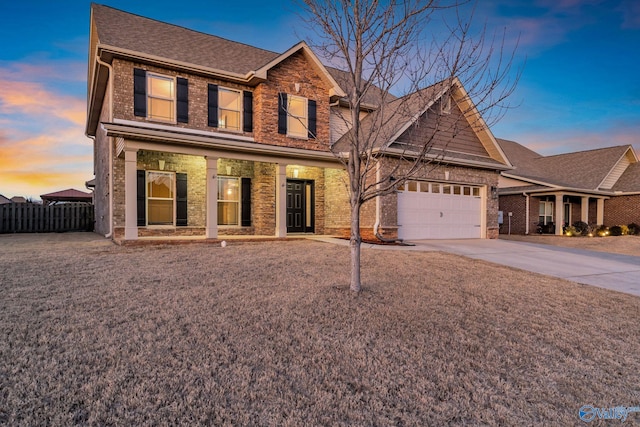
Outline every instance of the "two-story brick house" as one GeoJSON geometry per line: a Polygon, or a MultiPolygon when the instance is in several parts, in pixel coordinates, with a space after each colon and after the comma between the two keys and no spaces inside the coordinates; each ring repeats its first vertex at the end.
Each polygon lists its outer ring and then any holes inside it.
{"type": "MultiPolygon", "coordinates": [[[[343,234],[350,228],[346,173],[329,146],[343,143],[349,128],[343,103],[346,89],[342,72],[325,66],[303,41],[280,54],[94,4],[91,13],[88,83],[87,135],[94,139],[96,231],[114,239],[133,240],[147,236],[201,236],[214,239],[224,235],[283,236],[294,233],[343,234]]],[[[392,136],[379,143],[387,154],[380,162],[381,169],[402,165],[406,144],[429,133],[433,114],[446,114],[456,125],[458,137],[440,147],[434,143],[433,157],[442,167],[426,170],[392,194],[365,205],[362,215],[363,231],[376,230],[387,236],[409,238],[444,237],[497,237],[497,188],[499,172],[510,167],[496,140],[468,100],[459,81],[454,81],[429,88],[430,98],[415,97],[404,120],[382,123],[392,136]]],[[[362,111],[363,123],[374,122],[377,98],[373,93],[362,111]]],[[[400,101],[389,95],[389,104],[400,101]]]]}

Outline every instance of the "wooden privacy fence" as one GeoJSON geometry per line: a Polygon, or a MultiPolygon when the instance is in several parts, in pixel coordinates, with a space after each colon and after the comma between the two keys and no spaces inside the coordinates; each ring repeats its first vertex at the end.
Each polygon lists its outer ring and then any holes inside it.
{"type": "Polygon", "coordinates": [[[64,232],[69,231],[93,231],[94,225],[94,206],[86,203],[66,203],[48,206],[30,203],[10,203],[0,205],[0,233],[64,232]]]}

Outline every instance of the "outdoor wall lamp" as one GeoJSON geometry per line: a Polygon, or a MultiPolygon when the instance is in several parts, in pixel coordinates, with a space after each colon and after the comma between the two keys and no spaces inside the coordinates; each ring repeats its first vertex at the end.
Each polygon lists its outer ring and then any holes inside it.
{"type": "Polygon", "coordinates": [[[498,197],[498,188],[495,186],[491,186],[491,195],[492,199],[497,199],[498,197]]]}
{"type": "Polygon", "coordinates": [[[165,166],[165,160],[160,159],[159,161],[158,159],[158,166],[159,170],[163,171],[165,166]]]}

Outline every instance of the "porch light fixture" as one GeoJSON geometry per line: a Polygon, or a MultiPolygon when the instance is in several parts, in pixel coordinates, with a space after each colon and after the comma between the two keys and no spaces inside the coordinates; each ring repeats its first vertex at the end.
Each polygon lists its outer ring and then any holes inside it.
{"type": "Polygon", "coordinates": [[[298,178],[299,174],[299,172],[298,168],[294,168],[293,170],[293,174],[294,178],[298,178]]]}
{"type": "Polygon", "coordinates": [[[498,188],[495,186],[491,186],[491,195],[492,199],[497,199],[498,197],[498,188]]]}
{"type": "Polygon", "coordinates": [[[231,175],[232,167],[230,166],[226,166],[226,171],[227,175],[231,175]]]}
{"type": "Polygon", "coordinates": [[[160,159],[159,161],[158,159],[158,166],[159,170],[163,171],[165,167],[165,160],[160,159]]]}
{"type": "Polygon", "coordinates": [[[294,85],[296,93],[300,91],[300,83],[295,83],[294,85]]]}

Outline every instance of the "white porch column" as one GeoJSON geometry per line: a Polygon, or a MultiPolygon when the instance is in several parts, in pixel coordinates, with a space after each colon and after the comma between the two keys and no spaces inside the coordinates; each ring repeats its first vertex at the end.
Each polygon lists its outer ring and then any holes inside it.
{"type": "Polygon", "coordinates": [[[133,149],[125,148],[125,225],[124,240],[138,240],[137,210],[137,149],[133,149]]]}
{"type": "Polygon", "coordinates": [[[218,157],[206,157],[206,223],[205,234],[207,239],[216,239],[218,236],[217,213],[218,189],[217,166],[218,157]]]}
{"type": "Polygon", "coordinates": [[[276,237],[286,237],[287,232],[286,221],[286,164],[277,164],[276,185],[276,237]]]}
{"type": "Polygon", "coordinates": [[[604,199],[602,198],[598,198],[597,201],[597,225],[604,225],[604,199]]]}
{"type": "Polygon", "coordinates": [[[560,193],[555,195],[555,212],[554,216],[555,220],[555,235],[563,235],[563,224],[564,204],[563,199],[564,193],[560,193]]]}
{"type": "Polygon", "coordinates": [[[589,223],[589,214],[588,216],[589,210],[589,197],[582,197],[581,200],[581,221],[587,224],[589,223]]]}

